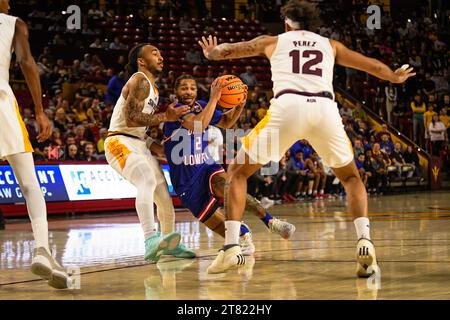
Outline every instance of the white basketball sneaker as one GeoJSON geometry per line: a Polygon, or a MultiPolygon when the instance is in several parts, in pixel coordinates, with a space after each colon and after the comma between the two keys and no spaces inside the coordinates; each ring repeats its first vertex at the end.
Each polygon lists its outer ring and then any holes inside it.
{"type": "Polygon", "coordinates": [[[223,273],[231,269],[240,267],[245,265],[245,259],[242,253],[240,245],[234,245],[234,246],[225,250],[221,249],[218,255],[211,265],[208,267],[207,272],[209,274],[223,273]]]}
{"type": "Polygon", "coordinates": [[[34,255],[32,260],[31,269],[32,273],[39,276],[44,279],[47,280],[49,285],[57,289],[68,289],[71,285],[71,279],[64,268],[60,265],[44,247],[34,248],[34,255]]]}
{"type": "Polygon", "coordinates": [[[284,239],[288,239],[295,233],[296,227],[288,222],[273,218],[269,223],[270,232],[278,234],[284,239]]]}
{"type": "Polygon", "coordinates": [[[363,238],[358,240],[356,253],[357,259],[357,266],[356,273],[358,277],[365,278],[369,277],[373,274],[379,271],[379,269],[375,253],[375,249],[373,244],[370,240],[363,238]]]}
{"type": "Polygon", "coordinates": [[[252,237],[251,232],[249,232],[240,237],[240,242],[242,253],[245,256],[250,256],[254,254],[255,250],[255,248],[252,237]]]}

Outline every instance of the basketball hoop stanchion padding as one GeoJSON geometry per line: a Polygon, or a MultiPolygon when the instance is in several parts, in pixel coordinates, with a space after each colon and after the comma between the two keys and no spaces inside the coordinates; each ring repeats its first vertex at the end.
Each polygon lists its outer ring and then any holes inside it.
{"type": "Polygon", "coordinates": [[[429,170],[430,184],[431,190],[437,190],[441,189],[441,179],[442,159],[439,157],[435,156],[431,156],[431,158],[429,164],[429,170]]]}
{"type": "Polygon", "coordinates": [[[2,210],[0,208],[0,230],[4,230],[5,228],[5,220],[3,216],[2,210]]]}

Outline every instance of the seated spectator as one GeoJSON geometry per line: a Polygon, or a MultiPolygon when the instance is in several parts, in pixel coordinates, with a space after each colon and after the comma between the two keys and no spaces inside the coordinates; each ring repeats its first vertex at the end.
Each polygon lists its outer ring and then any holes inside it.
{"type": "Polygon", "coordinates": [[[382,126],[381,131],[377,132],[375,137],[377,142],[381,142],[384,135],[387,135],[389,139],[390,137],[390,132],[389,132],[387,124],[382,124],[382,126]]]}
{"type": "Polygon", "coordinates": [[[392,163],[396,168],[398,176],[399,178],[404,172],[408,172],[407,173],[408,178],[413,176],[412,175],[414,174],[414,170],[412,166],[406,163],[405,159],[404,159],[402,150],[401,145],[398,141],[395,145],[394,150],[391,152],[390,157],[392,163]]]}
{"type": "Polygon", "coordinates": [[[382,138],[379,144],[382,151],[389,155],[394,149],[394,145],[390,138],[390,135],[386,134],[385,134],[381,136],[383,137],[382,138]]]}
{"type": "Polygon", "coordinates": [[[240,77],[241,79],[249,88],[251,91],[257,84],[257,80],[256,76],[253,72],[253,70],[251,66],[247,66],[246,68],[246,72],[241,74],[240,77]]]}
{"type": "Polygon", "coordinates": [[[365,153],[364,146],[363,148],[362,141],[359,139],[355,139],[354,143],[353,152],[354,150],[354,154],[357,158],[361,153],[365,153]]]}
{"type": "Polygon", "coordinates": [[[99,49],[103,48],[102,43],[100,38],[96,38],[94,42],[90,44],[89,48],[99,49]]]}
{"type": "Polygon", "coordinates": [[[189,32],[194,30],[194,29],[191,24],[189,20],[189,15],[188,17],[185,13],[180,19],[179,24],[180,31],[184,31],[189,32]]]}
{"type": "Polygon", "coordinates": [[[198,65],[202,64],[202,55],[200,51],[198,50],[193,46],[191,46],[189,50],[186,53],[185,58],[186,60],[189,64],[198,65]]]}
{"type": "Polygon", "coordinates": [[[93,143],[92,142],[88,142],[84,144],[84,150],[83,155],[81,158],[81,160],[89,162],[96,161],[98,161],[98,157],[95,153],[95,148],[93,143]]]}
{"type": "Polygon", "coordinates": [[[365,159],[365,155],[366,154],[362,153],[355,157],[355,163],[360,175],[362,180],[365,187],[367,187],[368,177],[370,173],[371,172],[367,173],[366,172],[364,168],[365,159]]]}
{"type": "Polygon", "coordinates": [[[420,164],[419,157],[417,153],[414,149],[412,145],[408,145],[406,150],[403,156],[406,164],[407,163],[413,167],[414,175],[416,176],[420,176],[420,164]]]}
{"type": "Polygon", "coordinates": [[[68,161],[79,161],[79,159],[78,148],[76,144],[71,144],[67,146],[67,151],[65,156],[65,160],[68,161]]]}
{"type": "Polygon", "coordinates": [[[349,106],[349,104],[345,102],[339,112],[341,116],[345,116],[344,115],[350,118],[354,117],[353,116],[353,112],[349,106]]]}
{"type": "Polygon", "coordinates": [[[362,105],[359,101],[355,103],[355,108],[352,112],[352,116],[356,119],[360,119],[365,122],[366,120],[367,122],[367,115],[363,108],[362,109],[362,105]]]}
{"type": "Polygon", "coordinates": [[[128,46],[122,43],[121,42],[119,38],[120,37],[115,37],[113,42],[110,43],[109,48],[109,49],[114,50],[127,50],[128,48],[128,46]]]}
{"type": "Polygon", "coordinates": [[[105,150],[104,148],[104,144],[108,134],[108,129],[106,128],[101,128],[99,131],[99,138],[97,142],[97,149],[99,154],[104,154],[105,150]]]}

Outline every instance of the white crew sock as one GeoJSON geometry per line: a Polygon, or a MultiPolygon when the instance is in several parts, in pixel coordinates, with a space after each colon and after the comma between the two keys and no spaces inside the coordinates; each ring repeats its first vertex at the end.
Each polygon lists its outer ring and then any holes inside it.
{"type": "Polygon", "coordinates": [[[229,221],[225,221],[225,245],[239,244],[239,238],[241,223],[240,221],[235,221],[231,220],[229,221]]]}
{"type": "Polygon", "coordinates": [[[362,238],[364,238],[370,240],[371,240],[370,233],[370,222],[368,218],[366,217],[360,217],[356,219],[355,218],[354,223],[357,235],[358,240],[362,238]]]}

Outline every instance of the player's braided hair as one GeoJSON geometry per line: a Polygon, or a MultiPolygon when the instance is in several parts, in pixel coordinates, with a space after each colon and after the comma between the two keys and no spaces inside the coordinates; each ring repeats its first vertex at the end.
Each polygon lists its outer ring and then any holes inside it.
{"type": "Polygon", "coordinates": [[[319,10],[315,4],[307,1],[301,0],[289,0],[281,9],[281,14],[283,19],[288,18],[296,22],[300,23],[302,30],[316,31],[316,28],[320,26],[320,14],[319,10]]]}
{"type": "Polygon", "coordinates": [[[147,45],[149,44],[147,43],[141,43],[132,48],[130,52],[129,53],[128,59],[128,63],[126,67],[128,74],[128,76],[130,76],[137,72],[138,72],[138,64],[137,60],[142,56],[142,48],[147,45]]]}
{"type": "Polygon", "coordinates": [[[174,90],[177,90],[180,85],[182,80],[186,80],[187,79],[196,81],[196,79],[191,75],[187,75],[189,74],[180,76],[175,80],[174,85],[174,90]]]}

